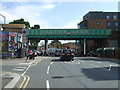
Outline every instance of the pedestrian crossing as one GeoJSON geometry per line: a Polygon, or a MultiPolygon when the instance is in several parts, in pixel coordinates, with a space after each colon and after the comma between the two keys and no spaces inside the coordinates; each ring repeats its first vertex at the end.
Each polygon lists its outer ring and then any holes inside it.
{"type": "Polygon", "coordinates": [[[73,60],[75,61],[65,61],[65,63],[70,64],[81,64],[79,63],[81,62],[77,61],[73,60]]]}
{"type": "Polygon", "coordinates": [[[28,66],[18,66],[12,70],[16,71],[25,71],[27,67],[28,66]]]}

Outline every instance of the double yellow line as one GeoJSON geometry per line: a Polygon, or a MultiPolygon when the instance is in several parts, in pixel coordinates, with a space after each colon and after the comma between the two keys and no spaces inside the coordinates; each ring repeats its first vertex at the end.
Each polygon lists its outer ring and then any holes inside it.
{"type": "Polygon", "coordinates": [[[21,76],[23,77],[23,80],[18,90],[22,90],[20,89],[24,90],[25,90],[25,89],[27,86],[29,82],[30,78],[29,76],[25,75],[21,76]]]}

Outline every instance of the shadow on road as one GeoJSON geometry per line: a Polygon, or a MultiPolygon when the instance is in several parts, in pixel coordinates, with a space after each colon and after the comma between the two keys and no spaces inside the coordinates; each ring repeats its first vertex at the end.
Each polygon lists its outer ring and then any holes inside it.
{"type": "Polygon", "coordinates": [[[95,58],[97,59],[93,58],[81,58],[83,59],[79,59],[81,60],[94,61],[107,61],[115,63],[120,64],[120,60],[115,59],[117,60],[108,59],[106,58],[107,59],[101,58],[95,58]]]}
{"type": "Polygon", "coordinates": [[[50,61],[53,62],[64,62],[59,59],[54,59],[50,61]]]}
{"type": "Polygon", "coordinates": [[[82,72],[89,78],[97,81],[100,80],[120,80],[120,71],[119,73],[120,67],[112,67],[110,70],[110,67],[102,67],[100,68],[94,68],[82,69],[82,72]]]}
{"type": "Polygon", "coordinates": [[[70,62],[72,61],[67,60],[63,61],[59,59],[54,59],[50,61],[53,62],[68,62],[66,61],[70,62]]]}
{"type": "Polygon", "coordinates": [[[80,77],[85,75],[79,75],[67,76],[57,75],[52,77],[54,79],[58,79],[69,78],[80,77]]]}

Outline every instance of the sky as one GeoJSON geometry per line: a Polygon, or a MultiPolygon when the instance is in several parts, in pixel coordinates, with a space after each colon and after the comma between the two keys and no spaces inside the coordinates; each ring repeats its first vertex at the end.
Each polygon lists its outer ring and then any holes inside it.
{"type": "MultiPolygon", "coordinates": [[[[118,1],[120,0],[0,0],[0,14],[4,15],[6,18],[6,23],[10,23],[8,22],[18,19],[23,18],[26,20],[24,21],[29,21],[31,27],[35,25],[35,24],[39,24],[41,28],[77,28],[77,24],[81,21],[82,21],[83,16],[89,12],[90,11],[95,11],[112,12],[117,12],[118,10],[118,1]]],[[[3,17],[0,17],[0,23],[2,23],[4,22],[3,17]]]]}

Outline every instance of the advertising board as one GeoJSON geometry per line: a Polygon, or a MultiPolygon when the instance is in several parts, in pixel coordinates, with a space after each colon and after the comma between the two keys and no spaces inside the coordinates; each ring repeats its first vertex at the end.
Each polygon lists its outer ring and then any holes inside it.
{"type": "Polygon", "coordinates": [[[8,36],[9,32],[5,31],[0,31],[0,42],[8,42],[9,34],[8,36]]]}
{"type": "Polygon", "coordinates": [[[17,33],[11,32],[9,32],[9,38],[8,47],[8,51],[17,51],[17,33]]]}

